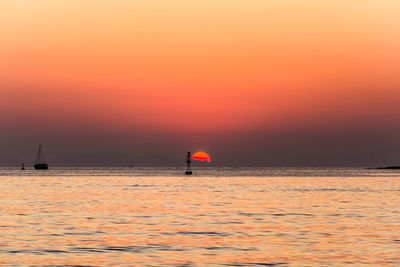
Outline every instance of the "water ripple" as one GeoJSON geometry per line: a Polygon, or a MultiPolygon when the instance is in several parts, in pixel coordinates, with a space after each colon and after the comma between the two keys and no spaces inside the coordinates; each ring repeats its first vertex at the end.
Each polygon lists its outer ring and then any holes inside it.
{"type": "Polygon", "coordinates": [[[380,172],[372,170],[333,168],[315,169],[303,168],[223,168],[194,170],[200,174],[184,178],[182,169],[168,168],[129,168],[123,169],[57,168],[48,172],[20,171],[0,168],[0,187],[2,194],[0,204],[0,263],[6,266],[241,266],[344,266],[348,265],[397,266],[400,261],[398,246],[400,242],[400,231],[398,202],[400,187],[400,174],[380,172]]]}

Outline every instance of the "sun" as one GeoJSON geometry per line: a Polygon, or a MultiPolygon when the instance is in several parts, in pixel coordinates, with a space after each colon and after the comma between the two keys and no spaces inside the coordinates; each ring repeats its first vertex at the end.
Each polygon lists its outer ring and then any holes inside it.
{"type": "Polygon", "coordinates": [[[193,154],[192,157],[193,160],[198,160],[202,162],[205,161],[210,162],[211,160],[210,156],[207,153],[203,152],[197,152],[193,154]]]}

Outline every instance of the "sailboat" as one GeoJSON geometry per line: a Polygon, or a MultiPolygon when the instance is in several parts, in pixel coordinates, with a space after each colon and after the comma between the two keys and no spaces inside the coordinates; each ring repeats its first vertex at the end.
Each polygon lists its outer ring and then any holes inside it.
{"type": "Polygon", "coordinates": [[[46,170],[48,169],[48,165],[45,160],[43,156],[42,147],[40,143],[39,148],[37,153],[36,160],[34,165],[34,169],[42,170],[46,170]]]}

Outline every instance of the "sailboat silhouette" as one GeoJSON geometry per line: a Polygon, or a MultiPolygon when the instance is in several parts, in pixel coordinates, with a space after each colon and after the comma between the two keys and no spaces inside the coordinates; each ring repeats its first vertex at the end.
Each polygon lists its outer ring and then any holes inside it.
{"type": "Polygon", "coordinates": [[[47,170],[48,168],[48,163],[47,165],[46,161],[43,156],[42,146],[40,143],[39,148],[37,153],[36,160],[34,165],[34,169],[43,170],[47,170]]]}

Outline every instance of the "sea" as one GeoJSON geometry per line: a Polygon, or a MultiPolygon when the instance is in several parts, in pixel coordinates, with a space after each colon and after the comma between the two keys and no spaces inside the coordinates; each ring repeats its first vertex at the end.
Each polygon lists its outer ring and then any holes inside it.
{"type": "Polygon", "coordinates": [[[23,171],[16,168],[0,168],[0,266],[400,266],[400,170],[377,170],[362,168],[224,168],[220,167],[194,168],[192,176],[184,176],[185,168],[121,168],[71,168],[51,167],[48,171],[28,169],[23,171]]]}

